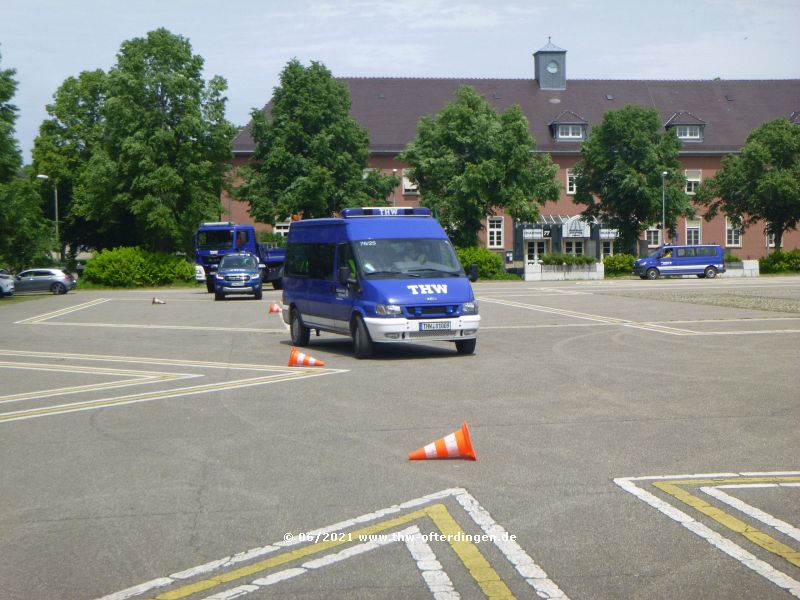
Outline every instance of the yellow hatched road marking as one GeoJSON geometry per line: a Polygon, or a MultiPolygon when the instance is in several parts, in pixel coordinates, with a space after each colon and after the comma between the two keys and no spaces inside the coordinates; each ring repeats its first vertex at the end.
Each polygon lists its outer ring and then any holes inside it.
{"type": "Polygon", "coordinates": [[[418,519],[426,517],[430,518],[443,534],[458,538],[449,540],[450,545],[486,596],[492,600],[510,600],[515,597],[481,553],[477,546],[470,541],[464,539],[463,531],[444,505],[440,503],[354,531],[347,539],[331,539],[312,544],[200,581],[157,595],[154,600],[178,600],[214,587],[256,574],[292,561],[325,551],[365,536],[377,534],[401,526],[418,519]]]}
{"type": "Polygon", "coordinates": [[[685,504],[708,516],[729,529],[742,535],[754,543],[794,565],[800,567],[800,552],[788,546],[720,509],[697,497],[680,487],[686,485],[698,486],[703,485],[718,485],[732,483],[742,484],[755,483],[798,482],[800,477],[790,477],[746,477],[726,479],[691,479],[653,482],[654,486],[671,495],[685,504]]]}

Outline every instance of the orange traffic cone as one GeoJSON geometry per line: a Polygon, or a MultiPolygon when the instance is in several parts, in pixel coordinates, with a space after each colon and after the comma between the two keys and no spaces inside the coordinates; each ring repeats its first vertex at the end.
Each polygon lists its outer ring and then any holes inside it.
{"type": "Polygon", "coordinates": [[[460,429],[421,448],[409,454],[409,460],[419,460],[449,458],[462,458],[472,460],[476,460],[476,456],[471,441],[467,424],[465,421],[460,429]]]}
{"type": "Polygon", "coordinates": [[[282,313],[282,309],[281,306],[275,303],[271,303],[268,309],[268,313],[282,313]]]}
{"type": "Polygon", "coordinates": [[[315,359],[301,352],[295,347],[293,346],[291,350],[289,359],[288,366],[325,366],[325,364],[322,360],[315,359]]]}
{"type": "Polygon", "coordinates": [[[166,304],[166,302],[157,298],[153,297],[151,304],[166,304]]]}

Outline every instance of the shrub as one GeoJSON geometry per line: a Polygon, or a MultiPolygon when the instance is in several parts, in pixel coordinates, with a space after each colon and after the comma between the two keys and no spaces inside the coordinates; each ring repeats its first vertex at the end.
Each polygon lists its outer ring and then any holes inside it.
{"type": "Polygon", "coordinates": [[[590,256],[565,254],[554,253],[552,254],[546,254],[539,257],[542,264],[545,265],[585,265],[597,262],[595,258],[590,256]]]}
{"type": "Polygon", "coordinates": [[[759,267],[760,273],[800,272],[800,249],[784,252],[775,252],[766,257],[759,260],[759,267]]]}
{"type": "Polygon", "coordinates": [[[726,252],[724,258],[724,262],[727,263],[742,262],[741,258],[729,252],[726,252]]]}
{"type": "Polygon", "coordinates": [[[138,287],[170,284],[176,282],[190,282],[194,276],[194,265],[182,258],[168,254],[148,252],[136,247],[122,247],[100,252],[87,262],[83,275],[89,282],[116,287],[138,287]]]}
{"type": "Polygon", "coordinates": [[[478,264],[478,278],[493,279],[518,278],[517,277],[507,273],[504,268],[502,256],[491,251],[486,248],[476,247],[469,247],[465,248],[457,248],[456,251],[462,267],[467,267],[471,264],[478,264]]]}
{"type": "Polygon", "coordinates": [[[636,259],[633,255],[627,254],[618,254],[604,257],[603,262],[605,275],[630,275],[633,270],[633,264],[636,259]]]}

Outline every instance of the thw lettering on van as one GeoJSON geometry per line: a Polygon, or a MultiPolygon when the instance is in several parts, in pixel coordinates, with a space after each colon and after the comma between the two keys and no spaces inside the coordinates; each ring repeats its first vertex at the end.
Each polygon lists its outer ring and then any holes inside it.
{"type": "Polygon", "coordinates": [[[447,284],[423,284],[421,285],[408,285],[407,288],[411,291],[412,295],[424,295],[437,293],[438,294],[447,294],[448,288],[447,284]]]}

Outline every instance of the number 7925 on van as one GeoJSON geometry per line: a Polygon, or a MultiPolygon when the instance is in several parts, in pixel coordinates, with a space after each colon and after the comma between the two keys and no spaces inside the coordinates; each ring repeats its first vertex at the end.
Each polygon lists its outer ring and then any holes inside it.
{"type": "Polygon", "coordinates": [[[427,208],[344,208],[340,218],[293,221],[289,230],[283,280],[283,319],[289,325],[293,345],[308,346],[312,329],[352,336],[356,358],[372,356],[375,344],[412,343],[435,341],[453,342],[459,354],[472,354],[475,349],[480,320],[478,306],[470,283],[445,232],[427,208]]]}

